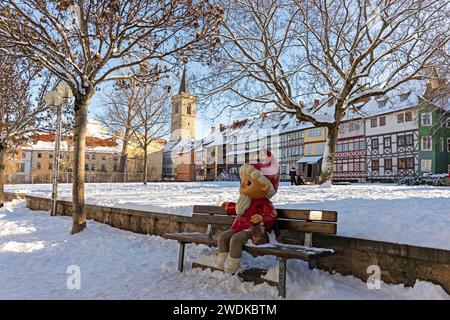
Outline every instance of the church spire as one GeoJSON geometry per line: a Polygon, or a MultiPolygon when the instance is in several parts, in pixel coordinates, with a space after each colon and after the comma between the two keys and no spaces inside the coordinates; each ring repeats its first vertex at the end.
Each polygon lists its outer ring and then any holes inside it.
{"type": "Polygon", "coordinates": [[[187,69],[186,64],[184,64],[184,68],[183,73],[181,80],[180,88],[179,89],[179,93],[185,92],[183,93],[189,93],[188,79],[187,76],[187,69]]]}

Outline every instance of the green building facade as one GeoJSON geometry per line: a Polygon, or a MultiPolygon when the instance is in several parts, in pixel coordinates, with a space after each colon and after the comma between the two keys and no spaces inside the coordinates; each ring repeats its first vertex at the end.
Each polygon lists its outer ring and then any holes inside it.
{"type": "Polygon", "coordinates": [[[420,106],[419,111],[419,117],[418,121],[419,127],[419,176],[430,174],[450,173],[450,112],[431,104],[420,106]]]}

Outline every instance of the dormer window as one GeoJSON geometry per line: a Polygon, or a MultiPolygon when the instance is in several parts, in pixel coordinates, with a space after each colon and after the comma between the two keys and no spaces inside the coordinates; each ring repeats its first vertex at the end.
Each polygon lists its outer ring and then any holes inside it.
{"type": "Polygon", "coordinates": [[[380,99],[382,100],[377,100],[377,103],[379,108],[383,108],[387,103],[387,99],[380,99]]]}
{"type": "Polygon", "coordinates": [[[401,102],[403,102],[407,100],[410,94],[410,92],[405,93],[401,94],[399,96],[401,102]]]}

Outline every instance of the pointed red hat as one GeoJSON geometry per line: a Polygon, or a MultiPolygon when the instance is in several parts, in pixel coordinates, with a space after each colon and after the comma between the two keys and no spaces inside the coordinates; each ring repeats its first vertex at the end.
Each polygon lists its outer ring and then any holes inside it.
{"type": "Polygon", "coordinates": [[[263,157],[262,161],[254,163],[249,163],[254,167],[262,173],[272,184],[273,188],[277,191],[279,184],[280,175],[279,166],[278,162],[275,156],[268,150],[263,150],[263,157]]]}

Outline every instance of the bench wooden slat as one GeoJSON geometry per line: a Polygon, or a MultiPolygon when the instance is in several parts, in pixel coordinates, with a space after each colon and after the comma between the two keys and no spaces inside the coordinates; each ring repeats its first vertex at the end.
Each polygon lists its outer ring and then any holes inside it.
{"type": "Polygon", "coordinates": [[[336,234],[337,230],[337,225],[333,223],[315,222],[311,222],[291,220],[279,219],[278,220],[277,224],[280,229],[287,229],[295,231],[308,232],[312,232],[310,233],[316,232],[326,234],[336,234]]]}
{"type": "Polygon", "coordinates": [[[277,212],[280,218],[292,219],[303,220],[315,220],[320,221],[337,222],[337,212],[333,211],[313,210],[306,210],[284,209],[277,209],[277,212]]]}
{"type": "Polygon", "coordinates": [[[221,214],[226,215],[226,214],[225,210],[221,207],[220,206],[202,205],[194,205],[193,208],[193,213],[198,213],[217,214],[221,214]]]}
{"type": "MultiPolygon", "coordinates": [[[[333,253],[332,250],[316,248],[311,249],[306,247],[289,245],[284,246],[281,244],[277,245],[267,245],[259,246],[245,245],[243,250],[254,256],[269,255],[273,255],[279,257],[299,259],[308,261],[313,258],[316,258],[320,256],[328,255],[333,253]]],[[[217,236],[210,237],[206,234],[198,233],[175,233],[173,234],[165,234],[163,237],[167,239],[175,240],[187,243],[203,244],[213,246],[217,246],[217,236]]]]}
{"type": "Polygon", "coordinates": [[[230,225],[234,222],[235,216],[220,215],[199,214],[194,213],[192,216],[192,222],[196,223],[215,224],[219,224],[230,225]]]}
{"type": "MultiPolygon", "coordinates": [[[[296,231],[307,232],[317,232],[327,234],[336,234],[337,229],[334,223],[311,221],[312,222],[288,219],[279,218],[277,224],[280,229],[287,229],[296,231]]],[[[214,224],[231,225],[236,217],[234,216],[217,215],[197,214],[192,214],[192,221],[195,223],[214,224]]]]}
{"type": "MultiPolygon", "coordinates": [[[[312,220],[333,222],[337,221],[337,211],[312,210],[280,209],[276,209],[278,214],[280,218],[292,219],[303,220],[312,220]]],[[[226,213],[221,206],[194,205],[193,209],[193,213],[200,213],[214,215],[226,215],[226,213]]]]}

